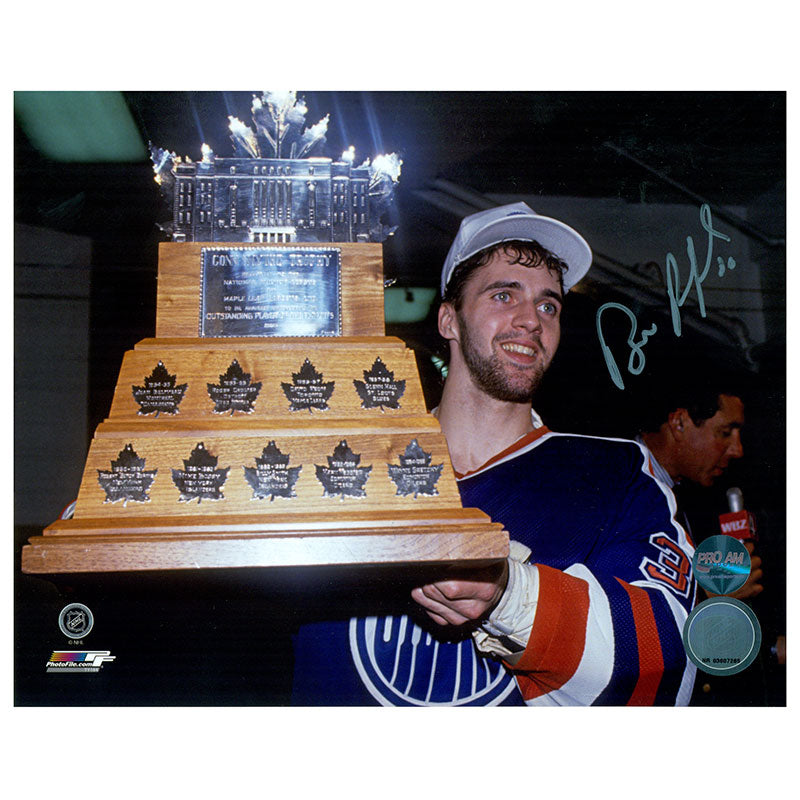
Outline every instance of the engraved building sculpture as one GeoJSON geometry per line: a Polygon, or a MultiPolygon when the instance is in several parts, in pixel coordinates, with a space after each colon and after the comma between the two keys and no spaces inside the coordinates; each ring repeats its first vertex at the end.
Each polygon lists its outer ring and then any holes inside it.
{"type": "Polygon", "coordinates": [[[252,113],[255,131],[234,117],[228,117],[234,148],[233,157],[219,157],[204,143],[199,163],[151,145],[151,153],[157,180],[172,211],[172,219],[160,226],[176,241],[275,242],[381,242],[394,230],[380,221],[390,203],[402,162],[395,154],[381,155],[356,167],[352,146],[337,160],[313,155],[325,142],[328,116],[309,128],[304,128],[306,107],[294,92],[270,92],[253,98],[252,113]]]}

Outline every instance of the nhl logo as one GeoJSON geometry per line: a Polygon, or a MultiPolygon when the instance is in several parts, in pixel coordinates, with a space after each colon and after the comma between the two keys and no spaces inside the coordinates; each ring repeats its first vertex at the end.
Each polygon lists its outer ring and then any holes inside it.
{"type": "Polygon", "coordinates": [[[90,632],[94,623],[93,614],[87,606],[79,603],[73,603],[64,607],[59,614],[59,627],[62,633],[69,639],[76,639],[81,638],[90,632]]]}

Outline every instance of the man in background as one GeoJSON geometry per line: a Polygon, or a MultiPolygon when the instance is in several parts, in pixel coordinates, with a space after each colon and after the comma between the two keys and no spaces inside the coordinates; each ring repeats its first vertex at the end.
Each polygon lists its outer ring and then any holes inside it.
{"type": "MultiPolygon", "coordinates": [[[[676,497],[679,520],[689,533],[695,546],[710,536],[720,534],[719,515],[727,511],[715,491],[733,463],[744,456],[742,434],[745,423],[745,395],[741,378],[731,370],[715,365],[707,352],[702,362],[693,360],[682,350],[681,368],[659,377],[649,374],[637,403],[639,408],[638,439],[649,449],[654,475],[671,487],[676,497]]],[[[712,676],[699,672],[690,705],[761,705],[765,703],[767,674],[785,665],[785,636],[765,631],[761,658],[741,674],[730,676],[712,676]]],[[[751,556],[751,572],[745,584],[728,596],[752,604],[764,590],[762,560],[757,542],[749,538],[744,544],[751,556]]],[[[761,605],[756,601],[754,607],[762,625],[770,625],[775,610],[774,602],[761,605]]],[[[697,602],[715,595],[699,587],[697,602]]]]}
{"type": "MultiPolygon", "coordinates": [[[[654,474],[672,488],[677,498],[681,521],[693,537],[695,544],[721,531],[714,529],[694,530],[684,504],[681,489],[689,482],[708,489],[725,473],[732,461],[743,457],[742,432],[745,422],[742,391],[735,386],[734,380],[706,366],[702,374],[683,373],[671,377],[672,389],[663,387],[647,404],[638,438],[651,452],[654,474]]],[[[746,546],[751,555],[751,572],[747,582],[731,596],[742,600],[757,596],[764,589],[760,582],[762,576],[761,557],[753,555],[754,543],[748,540],[746,546]]]]}

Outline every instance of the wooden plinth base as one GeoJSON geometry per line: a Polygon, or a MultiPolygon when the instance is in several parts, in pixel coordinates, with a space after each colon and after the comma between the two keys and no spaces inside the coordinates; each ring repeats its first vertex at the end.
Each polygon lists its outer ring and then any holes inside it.
{"type": "Polygon", "coordinates": [[[362,564],[404,564],[461,563],[475,565],[508,556],[508,538],[501,525],[492,523],[476,509],[462,509],[436,514],[409,514],[403,517],[354,512],[348,516],[345,529],[326,515],[299,515],[292,519],[268,521],[254,516],[204,516],[181,521],[165,517],[131,518],[116,522],[105,520],[61,520],[50,525],[40,537],[32,537],[23,551],[23,572],[32,573],[121,572],[125,571],[362,564]]]}

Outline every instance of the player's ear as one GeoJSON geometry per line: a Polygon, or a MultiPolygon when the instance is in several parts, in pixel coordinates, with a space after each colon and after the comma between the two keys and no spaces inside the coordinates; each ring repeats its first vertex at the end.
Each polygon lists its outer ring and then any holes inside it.
{"type": "Polygon", "coordinates": [[[457,340],[459,335],[458,322],[457,315],[452,304],[448,302],[444,302],[440,306],[438,314],[438,329],[441,336],[447,340],[457,340]]]}
{"type": "Polygon", "coordinates": [[[679,441],[684,438],[685,427],[689,418],[687,410],[680,408],[673,411],[668,415],[667,424],[674,438],[679,441]]]}

